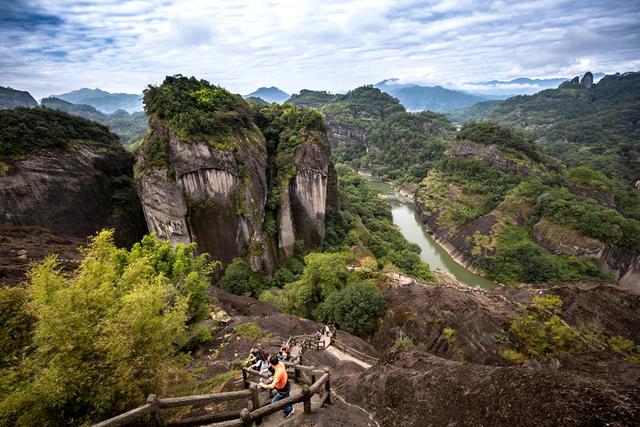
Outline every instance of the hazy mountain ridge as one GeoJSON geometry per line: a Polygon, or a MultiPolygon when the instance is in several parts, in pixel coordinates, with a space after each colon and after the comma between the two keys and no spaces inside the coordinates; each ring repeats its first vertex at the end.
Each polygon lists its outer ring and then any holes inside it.
{"type": "Polygon", "coordinates": [[[108,127],[114,133],[118,136],[123,144],[127,145],[139,142],[148,130],[147,119],[145,113],[141,111],[130,114],[126,111],[122,109],[117,110],[110,114],[106,114],[99,111],[93,106],[85,104],[76,104],[54,97],[42,98],[41,105],[45,107],[54,109],[95,121],[108,127]]]}
{"type": "Polygon", "coordinates": [[[243,96],[245,99],[254,97],[259,98],[269,103],[275,102],[280,104],[283,103],[291,97],[289,94],[274,86],[269,87],[261,87],[255,91],[249,94],[243,96]]]}
{"type": "Polygon", "coordinates": [[[130,113],[134,112],[143,111],[142,95],[123,93],[111,93],[98,88],[94,89],[82,88],[63,94],[50,96],[76,104],[85,104],[90,105],[105,113],[111,113],[119,109],[125,110],[130,113]]]}
{"type": "Polygon", "coordinates": [[[442,113],[469,106],[488,99],[483,97],[456,90],[448,89],[441,86],[423,86],[415,84],[402,84],[396,79],[388,79],[377,83],[373,86],[397,98],[408,111],[415,111],[428,110],[442,113]]]}

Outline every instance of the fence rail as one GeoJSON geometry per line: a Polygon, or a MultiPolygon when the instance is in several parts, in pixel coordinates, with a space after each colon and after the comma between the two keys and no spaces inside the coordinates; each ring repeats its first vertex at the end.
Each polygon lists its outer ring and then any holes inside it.
{"type": "Polygon", "coordinates": [[[161,426],[190,426],[206,424],[210,427],[226,427],[260,425],[264,417],[279,411],[290,405],[302,402],[306,413],[311,413],[311,398],[316,394],[320,394],[320,405],[331,404],[330,392],[330,374],[328,369],[320,370],[313,367],[283,362],[295,382],[303,384],[302,388],[287,398],[274,403],[261,404],[260,394],[261,390],[256,383],[251,381],[251,377],[265,378],[260,373],[247,368],[242,368],[245,390],[211,394],[158,399],[156,395],[150,395],[145,405],[94,425],[94,427],[117,427],[145,421],[150,425],[161,426]],[[232,411],[196,416],[168,422],[163,419],[162,409],[232,401],[249,397],[251,409],[246,407],[240,411],[232,411]]]}
{"type": "Polygon", "coordinates": [[[359,351],[350,347],[338,340],[334,338],[331,344],[339,350],[361,361],[371,365],[378,363],[378,359],[374,357],[359,351]]]}

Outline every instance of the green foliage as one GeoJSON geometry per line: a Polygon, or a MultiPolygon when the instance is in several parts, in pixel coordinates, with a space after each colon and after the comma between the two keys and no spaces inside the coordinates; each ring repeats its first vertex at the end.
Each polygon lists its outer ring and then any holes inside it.
{"type": "Polygon", "coordinates": [[[507,193],[518,185],[523,178],[511,172],[504,172],[491,166],[482,160],[457,158],[444,158],[438,165],[436,170],[432,170],[416,191],[416,198],[421,205],[433,212],[438,212],[440,225],[453,234],[463,227],[468,225],[476,219],[494,210],[504,199],[507,193]],[[451,192],[455,194],[452,198],[451,192]]]}
{"type": "Polygon", "coordinates": [[[373,333],[379,319],[385,314],[388,305],[384,296],[376,286],[368,283],[354,283],[347,286],[342,290],[333,293],[317,308],[316,317],[319,321],[334,324],[340,329],[361,337],[366,337],[373,333]]]}
{"type": "Polygon", "coordinates": [[[243,337],[248,338],[252,340],[256,340],[264,335],[264,332],[260,326],[253,322],[247,322],[234,326],[234,331],[237,337],[243,337]]]}
{"type": "Polygon", "coordinates": [[[119,145],[117,136],[109,132],[106,127],[91,121],[55,110],[44,108],[29,109],[25,108],[18,108],[11,110],[0,110],[0,157],[19,158],[46,150],[56,150],[67,151],[80,143],[118,149],[119,145]]]}
{"type": "Polygon", "coordinates": [[[522,228],[512,226],[507,228],[497,236],[497,246],[494,255],[476,259],[476,264],[486,272],[489,277],[500,283],[512,284],[521,283],[561,282],[585,280],[593,281],[606,279],[600,273],[598,264],[595,259],[553,255],[533,242],[529,237],[528,232],[522,228]]]}
{"type": "Polygon", "coordinates": [[[311,253],[304,257],[305,266],[301,277],[294,282],[286,284],[283,289],[273,289],[261,295],[261,300],[275,305],[284,311],[300,316],[312,318],[315,308],[333,293],[343,288],[351,280],[352,276],[347,266],[353,262],[353,256],[348,253],[338,252],[336,253],[311,253]]]}
{"type": "Polygon", "coordinates": [[[547,152],[563,161],[569,166],[587,165],[603,172],[610,177],[615,177],[630,181],[640,176],[640,166],[633,160],[638,154],[637,142],[640,135],[636,124],[640,118],[640,73],[632,72],[619,75],[606,76],[589,90],[581,86],[569,86],[542,91],[532,96],[518,96],[505,100],[485,115],[484,119],[496,121],[510,126],[524,128],[547,152]]]}
{"type": "Polygon", "coordinates": [[[57,110],[98,122],[106,127],[120,138],[121,142],[126,145],[134,144],[142,139],[148,129],[146,114],[142,112],[137,112],[130,114],[126,111],[122,110],[118,110],[110,114],[103,113],[90,105],[82,104],[74,104],[55,97],[42,98],[41,105],[48,108],[57,110]]]}
{"type": "Polygon", "coordinates": [[[35,318],[31,350],[13,371],[2,372],[3,399],[0,403],[0,423],[12,425],[40,425],[45,419],[49,425],[88,424],[141,405],[148,394],[161,392],[183,361],[175,352],[188,340],[190,325],[208,312],[208,299],[205,291],[211,267],[205,258],[193,256],[193,246],[178,245],[174,247],[152,235],[147,236],[130,250],[115,248],[112,231],[103,231],[91,240],[76,274],[69,276],[62,273],[54,255],[33,267],[29,275],[28,301],[29,313],[35,318]]]}
{"type": "Polygon", "coordinates": [[[485,122],[479,123],[468,123],[464,125],[458,133],[457,139],[463,140],[467,140],[487,145],[498,145],[511,148],[521,152],[527,155],[531,159],[539,162],[541,159],[539,151],[535,146],[533,142],[527,139],[523,131],[517,131],[507,128],[495,123],[485,122]]]}
{"type": "MultiPolygon", "coordinates": [[[[558,296],[548,295],[543,297],[534,297],[534,303],[531,310],[524,313],[512,321],[510,331],[517,343],[521,354],[527,357],[540,357],[557,354],[561,352],[572,352],[578,350],[581,346],[576,332],[564,324],[558,316],[548,312],[549,309],[561,309],[562,301],[558,296]]],[[[515,352],[510,353],[506,352],[507,357],[520,358],[515,352]]]]}
{"type": "Polygon", "coordinates": [[[11,366],[19,362],[26,348],[30,345],[32,337],[35,319],[28,309],[28,295],[25,289],[0,287],[0,370],[11,366]]]}
{"type": "Polygon", "coordinates": [[[258,296],[263,288],[263,282],[261,276],[257,273],[253,272],[245,260],[241,258],[235,258],[226,266],[224,275],[218,283],[218,287],[226,291],[239,295],[249,293],[254,296],[258,296]]]}
{"type": "Polygon", "coordinates": [[[503,101],[496,100],[490,100],[488,101],[479,102],[470,106],[458,109],[445,114],[446,116],[451,122],[463,124],[469,122],[474,122],[480,120],[503,101]]]}
{"type": "Polygon", "coordinates": [[[323,91],[316,91],[304,89],[297,94],[292,95],[290,99],[285,103],[291,104],[300,108],[319,108],[340,96],[323,91]]]}
{"type": "Polygon", "coordinates": [[[186,141],[201,140],[207,141],[218,148],[232,148],[228,143],[230,136],[239,132],[253,129],[251,110],[248,104],[238,95],[232,94],[223,88],[212,85],[208,81],[176,75],[166,77],[163,83],[159,86],[149,86],[144,92],[145,111],[149,117],[156,117],[167,122],[170,128],[182,139],[186,141]]]}
{"type": "Polygon", "coordinates": [[[555,188],[543,194],[538,200],[536,207],[537,212],[554,223],[573,228],[583,235],[595,238],[603,242],[613,244],[630,249],[636,253],[640,252],[640,221],[625,217],[618,211],[601,205],[593,199],[587,199],[578,197],[565,188],[555,188]]]}
{"type": "Polygon", "coordinates": [[[640,363],[640,345],[634,345],[634,342],[631,340],[621,336],[613,336],[608,339],[608,344],[610,349],[616,353],[624,357],[628,361],[634,363],[640,363]]]}
{"type": "Polygon", "coordinates": [[[453,127],[444,116],[433,112],[407,113],[398,100],[372,86],[364,86],[351,91],[344,95],[333,95],[319,92],[303,91],[298,95],[294,95],[288,102],[303,108],[318,108],[332,127],[346,129],[353,136],[338,139],[338,145],[332,150],[335,161],[349,163],[355,169],[365,168],[369,170],[382,179],[393,180],[399,184],[405,182],[419,182],[426,174],[435,161],[441,157],[455,131],[453,127]],[[365,151],[364,140],[370,151],[365,151]]]}
{"type": "Polygon", "coordinates": [[[340,193],[341,205],[339,210],[329,210],[327,214],[325,239],[327,250],[338,250],[356,245],[366,248],[382,263],[391,263],[405,272],[422,280],[436,281],[429,268],[419,257],[420,249],[414,245],[410,244],[393,224],[389,203],[379,197],[364,178],[360,177],[347,167],[343,165],[337,165],[339,177],[338,183],[340,193]]]}

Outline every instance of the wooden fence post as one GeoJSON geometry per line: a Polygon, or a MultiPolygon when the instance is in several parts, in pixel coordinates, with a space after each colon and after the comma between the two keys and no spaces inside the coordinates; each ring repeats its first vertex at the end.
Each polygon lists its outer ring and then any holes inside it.
{"type": "Polygon", "coordinates": [[[305,385],[303,385],[302,390],[304,398],[303,404],[305,413],[310,414],[311,412],[311,395],[310,391],[309,386],[305,385]]]}
{"type": "Polygon", "coordinates": [[[241,412],[240,411],[240,416],[243,422],[243,425],[247,427],[250,427],[251,425],[251,419],[250,412],[247,408],[243,408],[241,412]]]}
{"type": "Polygon", "coordinates": [[[245,368],[242,368],[243,381],[244,389],[249,388],[249,384],[247,372],[246,373],[245,368]]]}
{"type": "MultiPolygon", "coordinates": [[[[254,411],[260,408],[261,406],[259,391],[257,384],[251,384],[250,387],[252,394],[251,398],[252,400],[252,406],[253,406],[252,410],[254,411]]],[[[263,419],[259,418],[255,420],[256,425],[258,425],[262,424],[262,420],[263,419]]]]}
{"type": "Polygon", "coordinates": [[[158,405],[158,397],[154,394],[150,394],[147,399],[147,403],[152,405],[153,409],[151,416],[154,425],[158,427],[164,427],[165,425],[160,409],[158,405]]]}
{"type": "Polygon", "coordinates": [[[332,404],[331,400],[330,377],[330,369],[325,367],[323,371],[329,375],[325,383],[325,393],[327,393],[327,397],[325,401],[326,403],[330,405],[332,404]]]}

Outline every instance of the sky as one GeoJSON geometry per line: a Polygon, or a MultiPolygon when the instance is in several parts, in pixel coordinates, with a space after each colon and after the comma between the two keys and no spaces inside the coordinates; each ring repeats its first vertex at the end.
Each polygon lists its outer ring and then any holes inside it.
{"type": "Polygon", "coordinates": [[[388,78],[398,78],[404,82],[442,85],[474,91],[473,82],[496,79],[505,80],[523,76],[540,78],[571,77],[588,71],[609,73],[640,70],[640,0],[607,1],[593,0],[568,1],[542,0],[527,2],[450,0],[438,1],[230,0],[220,1],[194,0],[122,1],[108,0],[0,0],[0,85],[30,91],[37,99],[83,87],[100,88],[113,92],[139,93],[149,84],[159,84],[166,75],[181,74],[205,79],[239,93],[248,93],[259,87],[275,85],[292,94],[304,88],[339,92],[388,78]]]}

